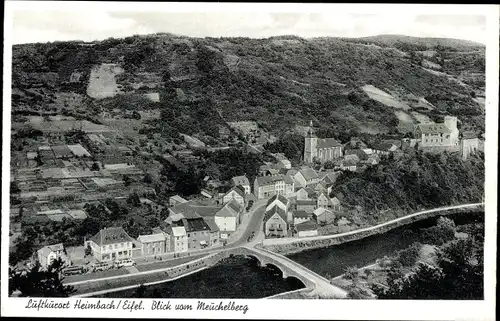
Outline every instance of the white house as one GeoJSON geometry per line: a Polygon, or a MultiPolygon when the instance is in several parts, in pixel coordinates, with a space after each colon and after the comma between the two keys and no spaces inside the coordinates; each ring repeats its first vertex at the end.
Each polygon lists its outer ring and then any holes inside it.
{"type": "Polygon", "coordinates": [[[223,203],[224,204],[230,203],[229,202],[234,199],[237,203],[238,203],[240,207],[245,207],[245,191],[239,186],[234,186],[225,194],[224,195],[222,199],[223,203]]]}
{"type": "Polygon", "coordinates": [[[142,245],[142,252],[143,256],[157,255],[166,253],[167,251],[166,242],[166,238],[165,234],[161,232],[162,233],[158,233],[147,235],[140,235],[137,239],[142,245]]]}
{"type": "Polygon", "coordinates": [[[62,243],[58,243],[53,245],[45,246],[37,251],[37,255],[38,263],[39,261],[41,267],[45,269],[49,267],[52,263],[54,261],[59,258],[65,260],[64,249],[64,247],[62,243]]]}
{"type": "Polygon", "coordinates": [[[284,211],[287,218],[287,222],[291,222],[293,220],[292,215],[292,214],[289,210],[290,206],[290,202],[287,198],[282,195],[276,194],[278,195],[275,195],[269,199],[266,205],[266,211],[272,210],[271,209],[275,206],[276,206],[280,208],[284,211]]]}
{"type": "Polygon", "coordinates": [[[312,184],[318,183],[320,178],[314,169],[308,167],[304,167],[294,175],[294,179],[300,184],[300,187],[305,187],[312,184]]]}
{"type": "Polygon", "coordinates": [[[323,207],[320,207],[313,211],[313,219],[318,223],[328,224],[332,223],[335,219],[335,214],[331,211],[323,207]]]}
{"type": "Polygon", "coordinates": [[[260,176],[255,178],[254,185],[254,192],[257,199],[263,199],[277,194],[284,195],[288,197],[293,195],[294,191],[294,183],[292,178],[286,175],[275,175],[273,176],[260,176]]]}
{"type": "Polygon", "coordinates": [[[287,235],[288,231],[287,217],[286,213],[283,209],[276,205],[270,209],[265,211],[264,220],[265,223],[264,226],[265,237],[284,237],[287,235]]]}
{"type": "Polygon", "coordinates": [[[237,176],[232,178],[231,181],[232,186],[242,186],[246,195],[251,193],[251,188],[250,183],[247,177],[243,175],[244,176],[237,176]]]}
{"type": "Polygon", "coordinates": [[[241,208],[236,200],[233,199],[222,207],[215,215],[215,223],[219,229],[220,233],[220,239],[227,239],[231,233],[235,232],[240,224],[240,220],[241,208]]]}
{"type": "Polygon", "coordinates": [[[105,228],[101,230],[87,241],[86,245],[92,249],[93,256],[99,261],[112,261],[130,258],[132,257],[133,239],[120,227],[112,227],[110,228],[105,228]]]}
{"type": "Polygon", "coordinates": [[[313,221],[306,221],[299,224],[295,225],[295,228],[297,232],[297,234],[299,238],[304,237],[317,236],[318,234],[317,223],[313,221]]]}
{"type": "Polygon", "coordinates": [[[171,228],[172,230],[172,238],[171,242],[173,249],[174,253],[179,253],[188,251],[188,237],[184,226],[176,226],[171,228]]]}

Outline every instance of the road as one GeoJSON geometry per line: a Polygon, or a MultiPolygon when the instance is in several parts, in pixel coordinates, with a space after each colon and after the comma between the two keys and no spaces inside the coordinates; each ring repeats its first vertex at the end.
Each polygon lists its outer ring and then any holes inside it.
{"type": "MultiPolygon", "coordinates": [[[[134,259],[138,265],[153,264],[153,263],[158,265],[158,271],[177,265],[186,263],[187,255],[192,256],[194,261],[201,256],[205,257],[205,256],[219,252],[227,249],[236,248],[247,244],[253,246],[257,243],[261,242],[264,238],[264,234],[262,228],[263,219],[265,212],[265,206],[267,202],[267,199],[256,201],[250,211],[246,213],[247,219],[240,225],[236,235],[233,240],[225,246],[219,246],[216,248],[209,248],[183,253],[183,256],[175,258],[170,257],[173,254],[168,254],[162,255],[162,261],[156,260],[152,258],[140,258],[134,259]],[[254,238],[249,242],[247,241],[252,232],[256,232],[254,238]]],[[[99,280],[100,281],[117,278],[114,276],[99,278],[95,278],[96,275],[88,274],[89,279],[73,282],[69,282],[66,284],[78,284],[91,282],[99,280]]],[[[139,273],[133,273],[129,270],[129,274],[118,276],[119,278],[126,277],[131,277],[139,273]]]]}
{"type": "Polygon", "coordinates": [[[471,204],[467,204],[437,208],[423,211],[407,215],[384,223],[366,228],[358,229],[348,232],[338,234],[328,235],[313,236],[309,237],[297,238],[290,238],[268,239],[264,240],[263,243],[265,245],[277,245],[288,244],[293,243],[299,241],[314,241],[321,240],[338,238],[374,230],[382,228],[382,227],[394,224],[403,220],[406,220],[410,218],[427,214],[432,213],[439,212],[456,209],[471,208],[477,207],[485,204],[483,203],[473,203],[471,204]]]}

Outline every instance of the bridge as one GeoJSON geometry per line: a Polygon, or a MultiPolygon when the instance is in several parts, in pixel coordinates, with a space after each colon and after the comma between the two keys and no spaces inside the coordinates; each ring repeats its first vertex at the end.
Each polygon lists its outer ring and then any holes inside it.
{"type": "Polygon", "coordinates": [[[260,262],[261,266],[273,266],[279,269],[282,273],[284,278],[293,277],[299,280],[305,285],[307,290],[301,291],[304,295],[308,297],[336,299],[346,298],[348,293],[344,290],[331,284],[329,280],[292,260],[284,256],[264,249],[245,246],[228,250],[228,254],[238,255],[242,255],[255,258],[260,262]]]}

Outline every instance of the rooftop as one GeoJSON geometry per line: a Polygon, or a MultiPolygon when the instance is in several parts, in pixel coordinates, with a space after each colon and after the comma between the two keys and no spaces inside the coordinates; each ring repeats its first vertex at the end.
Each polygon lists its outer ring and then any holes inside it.
{"type": "Polygon", "coordinates": [[[423,134],[443,134],[441,133],[447,134],[451,133],[451,131],[445,124],[439,123],[441,124],[419,124],[418,127],[422,133],[423,134]]]}
{"type": "Polygon", "coordinates": [[[264,217],[264,221],[266,221],[270,218],[275,214],[277,213],[286,223],[287,219],[287,215],[286,211],[275,205],[270,209],[266,211],[264,217]]]}
{"type": "Polygon", "coordinates": [[[232,178],[231,181],[234,186],[239,186],[237,185],[245,186],[250,184],[248,178],[245,176],[236,176],[232,178]]]}
{"type": "Polygon", "coordinates": [[[312,221],[306,221],[295,225],[295,227],[298,232],[303,231],[308,231],[315,230],[317,229],[317,225],[316,222],[312,221]]]}
{"type": "Polygon", "coordinates": [[[322,139],[318,139],[317,142],[317,148],[326,148],[339,147],[341,146],[340,142],[339,142],[333,138],[326,138],[322,139]]]}
{"type": "Polygon", "coordinates": [[[307,212],[300,210],[293,212],[293,217],[296,218],[308,218],[309,216],[309,214],[307,212]]]}
{"type": "Polygon", "coordinates": [[[301,168],[300,172],[304,177],[306,180],[310,180],[318,178],[318,175],[314,169],[307,167],[302,169],[301,168]]]}
{"type": "Polygon", "coordinates": [[[181,220],[183,221],[186,232],[192,232],[210,230],[210,226],[207,224],[203,218],[199,217],[200,218],[195,218],[185,219],[181,220]]]}
{"type": "Polygon", "coordinates": [[[180,236],[186,236],[186,230],[184,226],[178,226],[174,227],[171,227],[173,236],[175,237],[180,236]]]}
{"type": "Polygon", "coordinates": [[[109,228],[105,228],[99,231],[97,234],[89,239],[94,242],[100,246],[104,245],[120,243],[125,242],[130,242],[134,240],[126,233],[122,227],[111,227],[109,228]]]}
{"type": "Polygon", "coordinates": [[[165,235],[162,233],[155,233],[157,234],[145,235],[140,235],[138,238],[138,240],[142,243],[158,242],[165,241],[165,235]]]}

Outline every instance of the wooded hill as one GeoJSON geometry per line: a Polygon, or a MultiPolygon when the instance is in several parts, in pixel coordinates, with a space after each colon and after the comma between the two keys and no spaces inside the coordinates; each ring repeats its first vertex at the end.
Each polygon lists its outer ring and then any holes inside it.
{"type": "Polygon", "coordinates": [[[484,131],[484,107],[478,99],[484,94],[484,46],[460,40],[442,40],[393,36],[385,36],[354,39],[326,38],[305,39],[293,36],[283,36],[264,39],[236,38],[193,38],[162,34],[91,42],[63,42],[17,45],[13,46],[13,111],[26,110],[40,110],[56,112],[67,110],[85,115],[96,115],[102,111],[115,108],[128,109],[145,109],[160,108],[163,112],[161,121],[151,125],[151,130],[163,133],[166,138],[176,136],[180,132],[190,135],[203,134],[218,139],[220,126],[229,121],[258,120],[267,131],[278,134],[313,120],[316,126],[332,129],[334,133],[351,132],[384,133],[402,131],[401,122],[416,123],[415,112],[438,122],[445,115],[456,115],[462,121],[462,125],[479,132],[484,131]],[[89,97],[89,81],[91,72],[103,64],[111,64],[122,70],[115,73],[116,95],[100,99],[89,97]],[[384,102],[384,94],[381,99],[367,95],[366,84],[388,94],[399,103],[406,105],[408,109],[401,109],[384,102]],[[160,93],[160,102],[152,103],[142,99],[122,99],[152,92],[160,93]]]}

